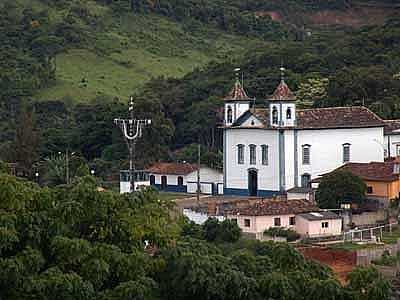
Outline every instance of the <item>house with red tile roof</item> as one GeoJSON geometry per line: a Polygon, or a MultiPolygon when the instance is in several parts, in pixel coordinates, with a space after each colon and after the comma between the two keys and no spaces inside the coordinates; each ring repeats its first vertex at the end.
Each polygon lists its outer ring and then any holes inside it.
{"type": "Polygon", "coordinates": [[[289,200],[262,199],[246,207],[239,207],[232,210],[227,213],[227,218],[231,220],[235,220],[244,233],[250,234],[254,236],[258,239],[263,239],[263,235],[264,231],[274,227],[281,227],[294,230],[304,236],[310,237],[340,235],[342,228],[342,221],[341,217],[331,212],[323,211],[312,203],[306,200],[297,199],[289,200]]]}
{"type": "Polygon", "coordinates": [[[367,108],[362,106],[299,109],[296,104],[296,97],[289,87],[285,80],[282,71],[281,80],[272,95],[265,96],[265,104],[254,106],[255,101],[246,92],[241,82],[237,79],[230,93],[223,99],[224,103],[225,117],[223,126],[224,154],[224,194],[232,195],[268,197],[285,194],[294,188],[309,188],[311,179],[321,174],[327,173],[347,163],[368,163],[372,161],[383,163],[386,156],[393,155],[393,150],[388,149],[387,144],[393,143],[394,136],[398,133],[400,155],[400,121],[385,121],[367,108]]]}
{"type": "Polygon", "coordinates": [[[385,204],[389,204],[389,201],[400,196],[400,161],[398,159],[382,162],[356,163],[348,163],[327,174],[322,175],[321,177],[312,181],[318,183],[323,177],[339,170],[345,170],[350,172],[353,174],[358,176],[363,180],[367,187],[367,198],[379,200],[385,204]]]}
{"type": "MultiPolygon", "coordinates": [[[[197,175],[198,169],[197,165],[185,163],[165,162],[157,162],[146,170],[148,172],[151,186],[163,191],[173,192],[196,193],[197,191],[197,175]]],[[[201,166],[199,171],[200,173],[200,191],[204,194],[223,194],[223,175],[221,171],[206,167],[201,166]]]]}

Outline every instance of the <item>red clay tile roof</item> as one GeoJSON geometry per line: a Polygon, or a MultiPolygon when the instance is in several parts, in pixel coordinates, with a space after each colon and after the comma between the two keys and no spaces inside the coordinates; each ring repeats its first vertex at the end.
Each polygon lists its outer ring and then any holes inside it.
{"type": "Polygon", "coordinates": [[[384,133],[385,135],[394,134],[400,134],[400,120],[384,120],[385,125],[384,129],[384,133]]]}
{"type": "MultiPolygon", "coordinates": [[[[337,107],[327,108],[305,109],[298,109],[296,112],[296,118],[297,124],[294,128],[301,129],[319,129],[342,128],[353,128],[376,127],[383,127],[385,124],[383,120],[367,108],[360,106],[354,106],[352,107],[337,107]]],[[[271,128],[269,121],[269,109],[259,108],[249,110],[251,113],[264,124],[264,128],[271,128]]],[[[236,126],[240,127],[240,119],[238,119],[232,127],[236,126]]]]}
{"type": "Polygon", "coordinates": [[[237,80],[234,86],[226,97],[224,97],[224,100],[228,101],[232,101],[251,100],[251,99],[246,93],[240,82],[240,81],[237,80]]]}
{"type": "Polygon", "coordinates": [[[295,95],[293,93],[283,79],[280,83],[278,86],[275,90],[273,94],[269,98],[269,100],[276,101],[292,101],[296,99],[295,95]]]}
{"type": "Polygon", "coordinates": [[[351,128],[374,127],[379,127],[384,126],[383,120],[367,108],[362,106],[354,106],[352,107],[338,107],[326,108],[308,109],[298,110],[296,115],[297,119],[297,128],[302,129],[337,128],[351,128]]]}
{"type": "Polygon", "coordinates": [[[364,180],[377,181],[395,181],[399,179],[399,174],[394,174],[395,165],[400,163],[393,161],[388,161],[386,162],[381,162],[359,163],[348,163],[325,175],[331,174],[336,171],[341,170],[346,170],[360,177],[364,180]]]}
{"type": "Polygon", "coordinates": [[[241,208],[237,208],[232,210],[227,214],[232,215],[256,216],[273,215],[281,215],[296,214],[314,211],[319,211],[319,208],[314,205],[310,202],[305,200],[296,199],[292,200],[275,200],[265,199],[256,202],[256,203],[247,207],[241,208]]]}
{"type": "Polygon", "coordinates": [[[186,175],[193,172],[197,170],[197,165],[178,163],[168,163],[160,162],[155,164],[146,170],[150,173],[159,174],[183,175],[186,175]]]}

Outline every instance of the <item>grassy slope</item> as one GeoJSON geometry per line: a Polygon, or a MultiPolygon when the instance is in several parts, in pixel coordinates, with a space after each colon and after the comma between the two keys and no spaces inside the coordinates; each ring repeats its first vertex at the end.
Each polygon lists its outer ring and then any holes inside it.
{"type": "MultiPolygon", "coordinates": [[[[260,45],[261,41],[226,34],[211,28],[206,27],[186,29],[180,24],[168,20],[162,17],[151,15],[144,16],[132,14],[128,12],[117,17],[111,13],[110,9],[98,5],[91,1],[87,1],[90,11],[100,17],[102,21],[102,28],[98,30],[89,29],[91,35],[95,40],[95,44],[79,49],[72,49],[57,56],[56,84],[41,91],[35,96],[39,100],[71,98],[73,102],[82,102],[93,98],[97,95],[103,95],[125,99],[141,85],[152,77],[162,75],[176,77],[182,76],[197,67],[201,67],[212,60],[220,60],[241,54],[255,44],[260,45]],[[87,83],[82,83],[83,77],[87,83]]],[[[52,18],[57,18],[64,12],[56,11],[51,11],[52,18]]]]}

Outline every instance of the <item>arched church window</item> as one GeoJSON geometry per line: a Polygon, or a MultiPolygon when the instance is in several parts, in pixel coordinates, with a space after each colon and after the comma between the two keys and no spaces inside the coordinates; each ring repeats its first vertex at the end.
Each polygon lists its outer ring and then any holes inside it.
{"type": "Polygon", "coordinates": [[[238,146],[237,144],[237,158],[238,164],[244,164],[244,146],[243,144],[239,144],[238,146]]]}
{"type": "Polygon", "coordinates": [[[288,120],[292,118],[292,113],[291,108],[287,108],[286,115],[286,117],[288,120]]]}
{"type": "Polygon", "coordinates": [[[227,112],[227,123],[232,123],[233,119],[232,109],[229,105],[227,112]]]}
{"type": "Polygon", "coordinates": [[[302,160],[303,164],[307,165],[310,164],[310,150],[311,146],[307,144],[306,144],[302,146],[302,160]]]}
{"type": "Polygon", "coordinates": [[[277,106],[274,106],[272,112],[272,123],[274,124],[278,124],[278,111],[276,107],[277,106]]]}
{"type": "Polygon", "coordinates": [[[346,144],[343,144],[343,162],[345,163],[350,162],[350,146],[352,146],[348,143],[344,143],[346,144]]]}
{"type": "Polygon", "coordinates": [[[256,163],[256,145],[253,144],[249,145],[250,152],[249,150],[250,158],[250,163],[251,165],[255,165],[256,163]]]}
{"type": "Polygon", "coordinates": [[[268,165],[268,146],[266,145],[261,145],[262,153],[262,164],[264,165],[268,165]]]}

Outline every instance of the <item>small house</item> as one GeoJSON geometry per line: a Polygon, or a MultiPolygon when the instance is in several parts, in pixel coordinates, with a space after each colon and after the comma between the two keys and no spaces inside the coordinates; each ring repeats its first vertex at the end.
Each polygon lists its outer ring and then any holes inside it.
{"type": "Polygon", "coordinates": [[[387,206],[390,202],[393,199],[400,196],[400,164],[397,160],[393,160],[382,162],[358,163],[348,163],[330,173],[322,175],[323,176],[312,181],[317,184],[323,177],[339,170],[346,170],[359,177],[363,180],[367,187],[366,196],[369,199],[378,200],[387,206]]]}
{"type": "MultiPolygon", "coordinates": [[[[134,173],[134,181],[135,189],[136,191],[141,189],[142,188],[150,185],[149,178],[149,176],[147,172],[142,170],[135,170],[134,173]]],[[[120,192],[121,194],[125,193],[129,193],[131,192],[130,171],[128,170],[121,170],[120,173],[120,192]]]]}
{"type": "Polygon", "coordinates": [[[333,236],[340,235],[342,230],[342,218],[338,215],[330,211],[320,211],[314,212],[303,213],[296,215],[296,230],[300,235],[308,237],[316,237],[333,236]]]}
{"type": "Polygon", "coordinates": [[[299,199],[289,200],[281,200],[263,199],[249,206],[233,209],[227,215],[227,219],[235,220],[244,233],[255,235],[257,238],[261,237],[265,230],[267,230],[272,227],[282,227],[296,229],[296,215],[302,213],[317,211],[320,209],[308,201],[299,199]]]}
{"type": "Polygon", "coordinates": [[[223,175],[220,171],[207,167],[201,166],[199,171],[197,165],[182,163],[167,163],[161,162],[155,164],[146,170],[149,174],[150,185],[153,186],[159,190],[170,192],[197,193],[198,177],[198,170],[200,174],[200,192],[204,194],[223,194],[223,175]]]}

